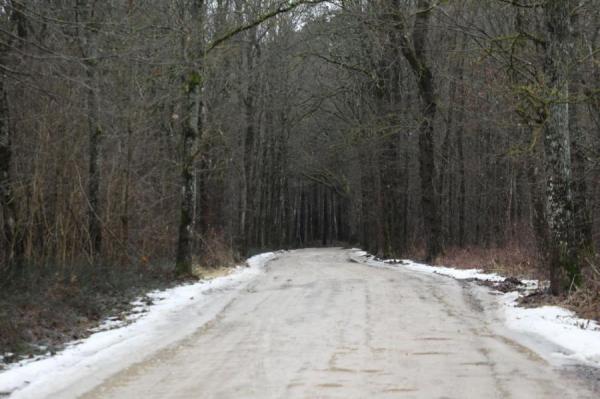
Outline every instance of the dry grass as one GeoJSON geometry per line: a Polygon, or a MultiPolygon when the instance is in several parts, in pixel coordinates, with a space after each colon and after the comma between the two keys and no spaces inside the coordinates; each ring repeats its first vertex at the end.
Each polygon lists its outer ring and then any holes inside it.
{"type": "Polygon", "coordinates": [[[467,269],[475,268],[484,270],[489,273],[497,273],[506,276],[516,277],[522,279],[545,279],[545,274],[540,269],[538,260],[534,246],[526,243],[528,241],[517,241],[515,240],[502,247],[483,248],[479,247],[455,248],[450,248],[441,256],[436,259],[436,264],[452,267],[467,269]]]}
{"type": "Polygon", "coordinates": [[[230,244],[221,233],[212,230],[206,233],[202,241],[203,254],[196,262],[197,266],[194,271],[201,274],[202,276],[206,276],[212,269],[231,267],[240,262],[239,258],[233,250],[230,244]]]}
{"type": "MultiPolygon", "coordinates": [[[[445,253],[436,260],[435,264],[465,269],[475,268],[509,277],[514,277],[522,279],[548,280],[548,272],[544,270],[531,239],[514,240],[504,247],[484,248],[477,247],[459,248],[448,248],[445,253]]],[[[534,306],[551,305],[558,305],[571,309],[582,318],[600,321],[600,258],[597,254],[594,258],[588,258],[582,266],[583,282],[581,286],[573,288],[560,297],[553,297],[548,294],[540,293],[532,297],[527,303],[534,306]]]]}
{"type": "Polygon", "coordinates": [[[122,267],[82,266],[63,269],[61,273],[37,270],[12,282],[10,286],[0,291],[0,355],[14,353],[3,360],[10,363],[26,356],[58,351],[66,342],[83,338],[90,334],[89,330],[107,317],[121,315],[129,310],[131,301],[151,290],[166,288],[176,283],[173,272],[164,268],[141,266],[122,267]]]}
{"type": "Polygon", "coordinates": [[[595,320],[600,321],[600,258],[597,254],[594,258],[588,258],[582,272],[583,274],[583,285],[571,291],[564,299],[562,304],[574,311],[582,317],[595,320]]]}
{"type": "MultiPolygon", "coordinates": [[[[59,350],[66,342],[83,338],[90,334],[89,330],[107,317],[124,315],[131,307],[130,302],[151,290],[167,288],[179,282],[175,277],[171,263],[161,265],[145,256],[135,265],[123,266],[106,266],[76,265],[72,267],[49,267],[29,268],[27,274],[0,288],[0,355],[13,352],[14,356],[5,357],[4,362],[11,362],[23,357],[59,350]]],[[[233,266],[239,263],[233,251],[220,234],[210,232],[203,241],[204,256],[196,260],[196,276],[210,279],[229,274],[233,266]]]]}
{"type": "Polygon", "coordinates": [[[211,280],[220,277],[227,276],[233,272],[235,268],[231,266],[215,268],[208,268],[198,267],[194,270],[194,274],[200,277],[205,280],[211,280]]]}

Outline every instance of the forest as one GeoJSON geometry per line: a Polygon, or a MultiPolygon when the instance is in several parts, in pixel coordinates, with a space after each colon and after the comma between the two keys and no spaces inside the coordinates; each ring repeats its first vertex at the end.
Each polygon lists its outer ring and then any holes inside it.
{"type": "Polygon", "coordinates": [[[600,313],[600,260],[596,251],[600,242],[600,0],[0,0],[0,303],[21,303],[0,309],[1,347],[19,335],[19,310],[30,305],[32,293],[75,303],[90,318],[102,311],[80,304],[99,290],[126,290],[150,277],[160,280],[191,275],[196,269],[216,267],[265,250],[325,246],[358,246],[380,257],[406,257],[434,263],[448,263],[452,254],[485,254],[501,264],[521,254],[515,262],[548,280],[550,294],[580,296],[600,313]]]}

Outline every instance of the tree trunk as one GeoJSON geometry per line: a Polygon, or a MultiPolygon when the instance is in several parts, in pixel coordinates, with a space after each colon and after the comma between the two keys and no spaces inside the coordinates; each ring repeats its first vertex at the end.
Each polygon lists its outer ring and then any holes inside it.
{"type": "MultiPolygon", "coordinates": [[[[456,126],[456,133],[458,173],[459,184],[458,201],[458,232],[457,243],[460,248],[464,247],[466,243],[465,238],[466,186],[465,168],[464,149],[465,111],[466,101],[465,102],[466,92],[464,82],[464,60],[460,61],[458,73],[459,74],[458,83],[459,96],[457,121],[456,126]]],[[[466,48],[466,38],[462,37],[460,49],[463,55],[466,48]]]]}
{"type": "Polygon", "coordinates": [[[551,287],[553,293],[558,294],[564,286],[574,282],[578,279],[579,272],[575,257],[575,249],[573,245],[573,229],[574,225],[573,214],[572,179],[569,122],[569,107],[568,103],[569,87],[568,79],[570,58],[570,22],[571,0],[549,0],[545,6],[545,20],[548,33],[546,44],[545,67],[548,83],[549,102],[544,132],[544,139],[547,179],[546,190],[547,212],[551,244],[551,254],[550,263],[552,280],[551,287]]]}
{"type": "Polygon", "coordinates": [[[180,276],[192,275],[192,267],[193,246],[195,231],[195,221],[194,213],[196,204],[195,175],[195,162],[197,157],[201,156],[198,141],[201,135],[202,127],[201,119],[203,80],[202,71],[202,64],[204,55],[203,30],[203,0],[194,0],[191,5],[190,21],[194,37],[191,44],[186,36],[183,41],[183,58],[192,64],[185,78],[185,101],[182,107],[184,115],[181,130],[182,161],[181,178],[181,200],[179,230],[176,258],[176,274],[180,276]]]}
{"type": "Polygon", "coordinates": [[[251,237],[252,222],[250,216],[251,204],[253,204],[255,189],[252,185],[253,183],[253,165],[255,160],[253,157],[255,136],[254,117],[254,101],[253,94],[249,91],[243,101],[245,109],[244,114],[246,126],[244,134],[243,169],[242,205],[241,232],[243,236],[243,252],[246,252],[251,244],[251,237]]]}
{"type": "Polygon", "coordinates": [[[183,125],[182,130],[182,151],[181,200],[179,231],[176,260],[176,273],[179,275],[190,275],[192,272],[192,254],[194,234],[194,214],[195,198],[196,194],[194,188],[195,176],[194,172],[197,143],[200,134],[201,126],[200,112],[201,108],[201,79],[198,72],[193,72],[188,79],[186,98],[186,120],[183,125]]]}
{"type": "MultiPolygon", "coordinates": [[[[3,243],[5,253],[0,255],[4,257],[6,264],[10,269],[10,274],[21,272],[25,258],[25,247],[24,242],[25,232],[19,222],[17,205],[13,185],[11,169],[13,158],[13,128],[11,124],[10,109],[10,102],[7,84],[7,75],[4,70],[0,75],[0,206],[2,213],[4,236],[4,241],[0,236],[0,243],[3,243]]],[[[18,3],[13,4],[9,3],[4,7],[7,14],[11,15],[10,20],[11,24],[10,28],[15,34],[8,38],[8,43],[1,45],[0,60],[0,65],[7,66],[9,51],[16,47],[19,51],[23,51],[24,40],[28,37],[27,21],[22,5],[18,3]]]]}
{"type": "Polygon", "coordinates": [[[577,104],[573,104],[570,110],[570,121],[571,147],[573,174],[573,195],[574,217],[574,238],[576,246],[583,249],[591,249],[593,244],[591,208],[588,201],[588,188],[586,174],[586,160],[584,147],[586,139],[584,130],[579,127],[577,108],[577,104]]]}
{"type": "Polygon", "coordinates": [[[90,56],[92,60],[86,64],[87,71],[86,71],[88,90],[87,94],[88,118],[88,138],[89,142],[88,153],[89,158],[88,163],[88,200],[89,204],[88,213],[88,228],[90,243],[90,252],[92,259],[100,255],[102,244],[102,229],[99,203],[100,205],[101,163],[101,144],[102,132],[99,120],[99,96],[97,84],[98,80],[95,45],[90,51],[90,56]]]}
{"type": "Polygon", "coordinates": [[[19,267],[23,256],[20,235],[18,231],[16,205],[11,181],[12,145],[12,139],[9,112],[9,104],[8,95],[5,85],[5,75],[0,78],[0,205],[2,212],[4,235],[3,245],[5,250],[4,259],[7,265],[13,269],[19,267]]]}
{"type": "Polygon", "coordinates": [[[328,189],[324,186],[322,190],[323,194],[323,200],[322,198],[323,207],[323,220],[322,233],[323,231],[322,238],[322,246],[327,246],[329,241],[329,222],[330,216],[328,206],[328,189]]]}
{"type": "Polygon", "coordinates": [[[384,206],[381,170],[380,159],[376,159],[372,161],[374,165],[373,170],[375,203],[374,205],[376,236],[376,253],[378,257],[383,258],[385,254],[386,250],[385,235],[384,206]]]}
{"type": "Polygon", "coordinates": [[[98,29],[95,22],[96,4],[87,0],[78,0],[76,10],[78,23],[78,38],[82,53],[85,70],[86,96],[88,135],[88,185],[87,189],[88,211],[89,252],[92,260],[100,255],[102,244],[102,231],[101,218],[99,206],[100,202],[99,194],[101,181],[101,145],[102,131],[100,121],[99,80],[99,68],[98,29]]]}
{"type": "MultiPolygon", "coordinates": [[[[458,244],[460,248],[464,247],[466,243],[465,236],[466,187],[465,165],[464,156],[464,125],[460,122],[457,132],[457,145],[458,161],[460,185],[459,189],[458,214],[458,244]]],[[[461,111],[461,113],[465,111],[461,111]]]]}
{"type": "MultiPolygon", "coordinates": [[[[592,224],[592,213],[588,198],[588,191],[585,146],[586,148],[587,135],[583,127],[582,110],[578,100],[584,97],[584,91],[582,82],[584,81],[583,72],[580,65],[573,65],[571,71],[573,80],[571,90],[574,93],[575,99],[570,105],[569,114],[569,127],[573,174],[573,195],[574,217],[574,240],[577,247],[586,252],[592,252],[593,247],[592,224]]],[[[585,44],[582,28],[580,24],[580,13],[576,13],[571,17],[571,22],[573,26],[573,37],[577,48],[584,48],[585,44]]]]}
{"type": "Polygon", "coordinates": [[[128,122],[127,133],[125,170],[123,172],[123,184],[124,184],[122,197],[121,216],[121,228],[122,236],[121,234],[122,244],[122,262],[125,264],[129,263],[128,257],[129,241],[129,230],[130,226],[129,211],[130,196],[131,174],[131,170],[133,154],[133,145],[132,141],[133,133],[131,118],[128,122]]]}
{"type": "Polygon", "coordinates": [[[538,164],[537,155],[539,156],[539,152],[534,147],[532,155],[526,159],[527,176],[529,188],[529,193],[531,201],[531,223],[535,233],[537,249],[543,263],[547,262],[549,258],[548,249],[549,244],[548,226],[546,216],[546,209],[540,181],[540,176],[538,164]]]}
{"type": "Polygon", "coordinates": [[[427,247],[426,261],[433,261],[442,252],[439,207],[436,199],[434,183],[435,168],[434,124],[437,111],[437,105],[433,74],[427,64],[426,55],[426,41],[432,4],[430,0],[418,0],[419,11],[416,17],[411,41],[405,33],[401,33],[401,49],[410,66],[417,80],[417,84],[421,101],[421,120],[419,130],[419,172],[421,180],[421,200],[424,223],[424,229],[427,247]]]}

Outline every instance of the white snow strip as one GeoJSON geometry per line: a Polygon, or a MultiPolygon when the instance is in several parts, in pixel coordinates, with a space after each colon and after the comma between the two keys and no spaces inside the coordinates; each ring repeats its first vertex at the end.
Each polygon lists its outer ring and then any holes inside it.
{"type": "Polygon", "coordinates": [[[423,272],[435,273],[461,280],[468,279],[475,279],[485,281],[501,282],[505,280],[505,278],[496,274],[488,274],[476,269],[457,269],[445,267],[429,266],[413,262],[409,262],[404,266],[411,270],[423,272]]]}
{"type": "Polygon", "coordinates": [[[261,273],[266,263],[277,255],[271,252],[257,255],[247,260],[247,267],[239,266],[230,275],[147,294],[155,303],[149,306],[140,301],[134,301],[134,311],[138,312],[131,317],[136,321],[119,328],[113,328],[124,322],[113,320],[108,320],[98,327],[95,333],[83,340],[69,344],[66,349],[54,356],[27,360],[12,365],[6,370],[0,373],[0,396],[10,394],[10,398],[42,398],[59,393],[65,387],[77,384],[82,393],[93,387],[118,370],[142,360],[153,353],[148,350],[157,351],[184,338],[215,317],[227,304],[235,294],[235,291],[261,273]]]}
{"type": "Polygon", "coordinates": [[[596,367],[600,367],[600,326],[594,321],[578,318],[573,312],[557,306],[544,306],[536,308],[529,308],[519,307],[517,303],[520,294],[516,292],[511,292],[504,295],[502,299],[504,305],[505,321],[507,327],[515,331],[528,334],[534,334],[555,345],[556,349],[549,354],[559,360],[572,360],[596,367]]]}
{"type": "Polygon", "coordinates": [[[373,257],[369,255],[364,251],[356,250],[353,255],[354,258],[361,257],[365,259],[361,261],[375,267],[382,267],[394,269],[400,267],[415,271],[426,273],[439,274],[461,280],[470,279],[475,279],[484,281],[501,282],[505,280],[505,278],[496,274],[485,273],[481,270],[477,269],[459,269],[437,266],[431,266],[414,262],[410,260],[389,259],[385,260],[377,260],[373,257]]]}
{"type": "MultiPolygon", "coordinates": [[[[578,318],[573,312],[557,306],[546,306],[535,308],[518,307],[517,299],[524,294],[515,291],[504,294],[500,297],[505,325],[511,330],[531,337],[521,342],[527,345],[544,357],[548,358],[548,351],[551,347],[549,355],[560,361],[569,360],[600,368],[600,325],[594,321],[578,318]],[[540,340],[550,344],[552,345],[541,344],[540,340]]],[[[364,251],[354,250],[351,256],[356,261],[375,267],[380,267],[397,270],[401,268],[424,273],[437,274],[452,277],[459,280],[472,279],[484,281],[501,282],[507,279],[499,275],[486,273],[478,269],[459,269],[426,265],[407,260],[379,260],[364,251]]],[[[536,288],[541,284],[536,280],[523,280],[525,292],[536,288]]]]}

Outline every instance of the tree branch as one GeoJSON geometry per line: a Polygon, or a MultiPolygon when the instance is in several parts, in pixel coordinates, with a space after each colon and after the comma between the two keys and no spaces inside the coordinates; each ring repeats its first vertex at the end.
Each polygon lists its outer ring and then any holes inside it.
{"type": "Polygon", "coordinates": [[[291,11],[299,6],[308,4],[313,5],[319,4],[328,1],[326,0],[287,0],[280,3],[278,7],[271,11],[258,17],[258,18],[246,24],[240,26],[226,33],[222,36],[216,39],[206,47],[206,54],[213,50],[221,44],[238,34],[253,28],[270,19],[278,15],[291,11]]]}

